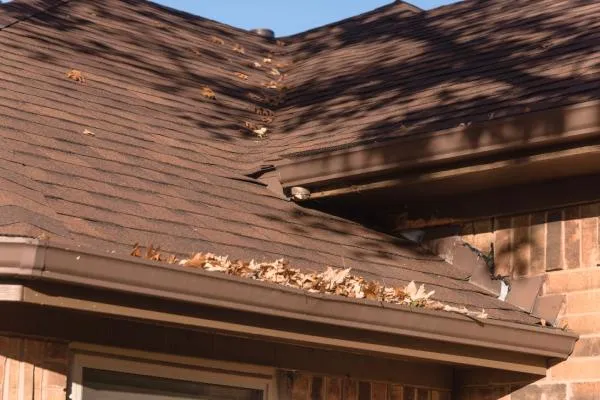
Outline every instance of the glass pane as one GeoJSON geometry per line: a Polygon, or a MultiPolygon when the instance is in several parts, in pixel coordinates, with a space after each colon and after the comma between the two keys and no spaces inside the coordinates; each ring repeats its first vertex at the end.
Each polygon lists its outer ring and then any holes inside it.
{"type": "Polygon", "coordinates": [[[95,369],[83,368],[83,400],[192,400],[263,400],[263,391],[254,389],[248,389],[194,382],[109,371],[95,369]]]}

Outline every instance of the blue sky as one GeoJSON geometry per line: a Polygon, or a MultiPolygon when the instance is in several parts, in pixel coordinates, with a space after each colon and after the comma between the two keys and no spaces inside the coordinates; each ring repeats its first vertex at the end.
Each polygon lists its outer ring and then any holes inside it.
{"type": "MultiPolygon", "coordinates": [[[[303,31],[361,13],[389,3],[392,0],[239,0],[153,0],[165,5],[245,29],[261,27],[273,29],[277,36],[284,36],[303,31]]],[[[428,9],[453,2],[452,0],[415,0],[410,3],[422,8],[428,9]]]]}

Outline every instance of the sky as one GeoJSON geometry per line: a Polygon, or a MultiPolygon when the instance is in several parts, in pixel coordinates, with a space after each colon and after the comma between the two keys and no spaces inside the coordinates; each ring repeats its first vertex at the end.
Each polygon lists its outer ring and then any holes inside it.
{"type": "MultiPolygon", "coordinates": [[[[277,36],[284,36],[300,32],[368,11],[391,2],[391,0],[261,0],[153,0],[159,3],[178,9],[245,29],[262,28],[268,28],[274,30],[277,36]]],[[[421,8],[428,9],[453,2],[453,0],[409,0],[409,2],[421,8]]]]}

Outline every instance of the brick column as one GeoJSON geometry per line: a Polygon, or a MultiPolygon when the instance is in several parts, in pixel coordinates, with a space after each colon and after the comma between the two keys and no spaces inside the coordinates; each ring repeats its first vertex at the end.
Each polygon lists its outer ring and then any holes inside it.
{"type": "Polygon", "coordinates": [[[67,374],[68,366],[66,345],[57,343],[12,337],[0,336],[0,400],[65,400],[67,392],[67,374]]]}

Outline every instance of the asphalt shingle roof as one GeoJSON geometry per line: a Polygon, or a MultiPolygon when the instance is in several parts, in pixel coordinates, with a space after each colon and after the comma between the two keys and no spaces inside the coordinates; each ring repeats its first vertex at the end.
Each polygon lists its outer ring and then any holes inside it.
{"type": "MultiPolygon", "coordinates": [[[[437,292],[434,298],[445,303],[486,309],[491,318],[535,324],[536,319],[470,285],[464,273],[407,242],[368,229],[354,222],[305,208],[277,197],[262,183],[246,176],[285,152],[354,141],[367,135],[363,122],[387,136],[385,121],[403,120],[432,106],[412,107],[423,99],[440,99],[445,89],[448,96],[431,115],[437,119],[459,95],[468,94],[462,101],[467,116],[479,102],[481,90],[495,88],[496,99],[511,103],[511,77],[494,82],[488,69],[512,65],[511,55],[523,61],[517,43],[500,54],[505,60],[491,62],[486,49],[505,46],[481,35],[479,29],[504,23],[523,30],[521,36],[543,37],[543,32],[530,32],[513,11],[494,16],[495,25],[475,23],[500,4],[492,1],[471,17],[468,10],[484,2],[472,1],[426,15],[404,4],[393,5],[347,22],[274,43],[247,32],[140,0],[119,0],[17,1],[0,6],[0,73],[0,235],[49,235],[52,240],[128,255],[134,243],[161,245],[161,249],[182,255],[201,250],[242,259],[272,260],[283,256],[299,268],[352,267],[359,274],[399,286],[414,280],[437,292]],[[447,46],[464,42],[468,52],[456,58],[447,46]],[[269,129],[267,139],[259,139],[245,123],[269,129]],[[68,71],[82,71],[84,84],[67,78],[68,71]],[[215,100],[202,95],[204,87],[214,91],[215,100]],[[279,95],[285,95],[284,106],[276,106],[279,95]],[[470,64],[469,72],[451,75],[470,64]],[[477,47],[466,39],[479,36],[477,47]],[[285,75],[274,76],[270,68],[276,68],[285,75]],[[269,110],[280,110],[274,122],[269,110]],[[440,73],[424,73],[424,65],[440,73]],[[474,19],[461,29],[461,20],[474,19]],[[265,88],[274,80],[277,88],[265,88]]],[[[544,70],[549,53],[563,54],[567,66],[573,51],[564,41],[597,37],[597,31],[580,34],[575,21],[572,26],[563,21],[566,36],[554,37],[553,48],[538,51],[527,68],[544,70]]],[[[591,3],[569,9],[564,1],[553,1],[557,6],[544,8],[542,14],[563,12],[591,23],[599,8],[591,3]]],[[[558,81],[560,89],[575,81],[570,74],[558,81]]],[[[591,84],[593,78],[584,72],[576,81],[591,84]]],[[[589,50],[583,65],[595,66],[589,50]]],[[[530,7],[517,0],[515,4],[529,11],[530,7]]],[[[523,72],[515,78],[531,78],[523,72]]]]}
{"type": "Polygon", "coordinates": [[[277,125],[283,153],[309,153],[335,147],[351,146],[476,123],[543,109],[553,108],[600,98],[600,2],[587,0],[467,0],[428,11],[417,12],[397,3],[345,21],[288,38],[288,49],[295,61],[291,71],[286,105],[278,113],[277,125]]]}

